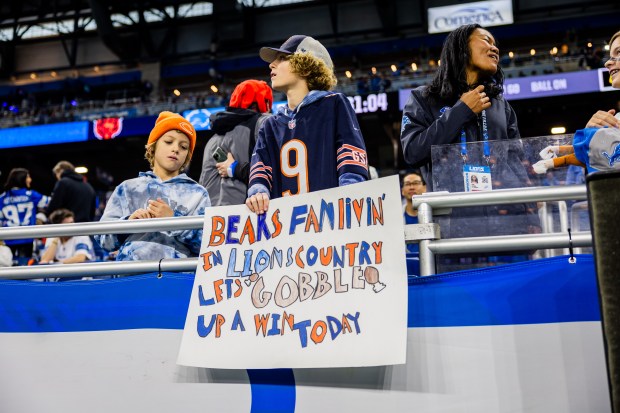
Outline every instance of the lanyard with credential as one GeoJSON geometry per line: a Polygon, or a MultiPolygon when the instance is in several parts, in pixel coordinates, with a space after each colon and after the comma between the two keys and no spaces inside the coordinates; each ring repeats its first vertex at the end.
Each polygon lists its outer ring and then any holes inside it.
{"type": "MultiPolygon", "coordinates": [[[[483,152],[484,158],[488,166],[490,159],[490,150],[488,130],[486,112],[484,109],[481,113],[482,124],[483,144],[483,152]]],[[[466,128],[462,128],[461,133],[461,155],[464,162],[467,162],[467,145],[465,129],[466,128]]]]}

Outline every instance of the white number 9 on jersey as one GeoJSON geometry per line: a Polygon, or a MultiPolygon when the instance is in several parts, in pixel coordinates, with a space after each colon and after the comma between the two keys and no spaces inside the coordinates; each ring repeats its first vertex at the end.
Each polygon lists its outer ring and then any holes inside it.
{"type": "Polygon", "coordinates": [[[309,192],[308,173],[308,158],[307,149],[305,145],[301,140],[293,139],[282,146],[280,153],[280,159],[281,171],[284,176],[297,179],[297,193],[292,193],[291,191],[287,190],[282,193],[283,196],[289,196],[309,192]],[[295,152],[296,163],[291,166],[291,152],[295,152]]]}

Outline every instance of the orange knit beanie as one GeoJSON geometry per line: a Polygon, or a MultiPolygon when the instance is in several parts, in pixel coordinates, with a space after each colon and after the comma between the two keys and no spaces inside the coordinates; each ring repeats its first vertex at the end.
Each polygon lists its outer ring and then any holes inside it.
{"type": "Polygon", "coordinates": [[[190,152],[193,152],[196,141],[196,132],[192,124],[187,120],[178,114],[167,111],[163,111],[159,115],[152,130],[149,135],[147,145],[155,142],[156,141],[167,132],[173,130],[178,130],[184,133],[189,138],[190,146],[190,152]]]}

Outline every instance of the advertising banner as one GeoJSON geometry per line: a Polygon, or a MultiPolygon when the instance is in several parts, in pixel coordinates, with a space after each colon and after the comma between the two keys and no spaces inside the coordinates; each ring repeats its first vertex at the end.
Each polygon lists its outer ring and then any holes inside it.
{"type": "Polygon", "coordinates": [[[0,130],[0,149],[56,144],[82,142],[88,140],[88,122],[83,121],[81,122],[72,122],[33,126],[29,127],[21,127],[9,128],[0,130]]]}
{"type": "Polygon", "coordinates": [[[494,0],[492,1],[485,1],[430,8],[428,10],[428,33],[436,33],[449,32],[463,25],[477,23],[484,27],[512,24],[513,20],[512,0],[494,0]]]}
{"type": "MultiPolygon", "coordinates": [[[[516,78],[508,78],[504,80],[504,91],[503,95],[506,100],[532,99],[564,95],[599,92],[600,91],[605,92],[614,90],[609,83],[609,71],[605,69],[562,73],[516,78]]],[[[401,111],[403,109],[411,95],[411,89],[399,89],[399,105],[401,111]]]]}

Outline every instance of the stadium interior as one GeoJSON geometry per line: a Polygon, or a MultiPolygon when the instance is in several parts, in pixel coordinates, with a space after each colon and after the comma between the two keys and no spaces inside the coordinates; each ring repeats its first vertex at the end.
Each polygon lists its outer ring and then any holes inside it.
{"type": "MultiPolygon", "coordinates": [[[[337,90],[350,96],[387,93],[387,110],[358,114],[371,162],[383,176],[406,169],[399,141],[401,112],[397,91],[428,83],[436,69],[445,33],[429,34],[426,9],[451,3],[444,1],[365,0],[303,1],[251,0],[199,2],[176,0],[131,1],[109,0],[42,0],[23,2],[13,0],[0,4],[0,129],[26,128],[36,134],[36,126],[65,122],[90,121],[116,115],[129,119],[155,115],[162,110],[182,111],[225,106],[236,83],[248,78],[268,80],[268,68],[256,53],[261,46],[278,46],[290,35],[300,33],[311,35],[325,44],[333,57],[339,82],[337,90]]],[[[499,42],[502,66],[507,80],[548,74],[596,70],[602,67],[609,37],[619,29],[620,5],[616,0],[589,1],[559,0],[542,3],[532,0],[514,2],[514,24],[489,28],[499,42]]],[[[30,169],[35,189],[48,194],[54,185],[51,167],[62,158],[88,168],[87,178],[98,191],[106,191],[149,166],[143,159],[145,133],[118,139],[0,148],[0,169],[4,173],[17,166],[30,169]]],[[[513,100],[522,137],[551,135],[551,127],[563,126],[567,134],[583,127],[595,109],[619,108],[620,91],[610,91],[513,100]]],[[[201,131],[189,176],[199,177],[203,149],[210,131],[201,131]]],[[[277,93],[274,100],[285,100],[277,93]]]]}

